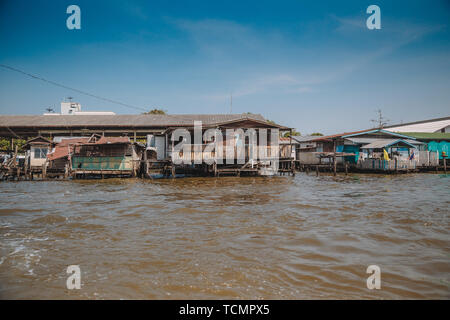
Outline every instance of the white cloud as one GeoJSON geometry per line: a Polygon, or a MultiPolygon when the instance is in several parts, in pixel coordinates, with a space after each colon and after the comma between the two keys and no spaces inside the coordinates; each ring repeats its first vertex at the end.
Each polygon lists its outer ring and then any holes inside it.
{"type": "Polygon", "coordinates": [[[274,30],[268,32],[255,29],[250,26],[237,23],[233,21],[209,19],[195,21],[167,19],[168,21],[187,33],[192,38],[199,49],[208,56],[209,61],[217,61],[222,65],[228,65],[239,70],[245,70],[244,62],[263,55],[262,59],[267,65],[261,64],[260,69],[248,71],[238,72],[226,92],[209,94],[204,94],[203,98],[219,101],[228,101],[232,91],[233,97],[240,97],[257,94],[267,93],[290,94],[304,94],[319,91],[321,85],[342,79],[352,73],[365,67],[374,61],[392,53],[402,47],[440,29],[440,26],[424,26],[398,21],[390,21],[382,18],[382,36],[369,30],[365,26],[366,16],[348,17],[338,17],[334,15],[329,16],[338,23],[337,28],[329,33],[338,33],[338,38],[334,45],[342,40],[343,47],[332,47],[328,48],[326,44],[317,44],[309,51],[313,53],[308,59],[299,58],[295,61],[295,56],[292,52],[301,48],[301,43],[294,43],[295,40],[274,30]],[[290,61],[283,61],[285,67],[277,69],[271,65],[279,65],[284,53],[290,61]],[[314,52],[320,53],[325,60],[315,59],[314,52]],[[292,71],[284,72],[288,63],[292,64],[292,71]],[[347,43],[351,36],[351,46],[347,43]]]}

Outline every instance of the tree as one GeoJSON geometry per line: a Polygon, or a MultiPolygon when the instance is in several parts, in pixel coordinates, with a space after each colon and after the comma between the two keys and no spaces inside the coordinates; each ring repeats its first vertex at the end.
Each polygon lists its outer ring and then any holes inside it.
{"type": "Polygon", "coordinates": [[[147,112],[142,113],[144,114],[155,114],[166,115],[167,113],[167,111],[162,109],[155,108],[147,112]]]}
{"type": "Polygon", "coordinates": [[[0,139],[0,150],[5,151],[10,149],[10,141],[7,139],[0,139]]]}
{"type": "Polygon", "coordinates": [[[314,133],[312,133],[311,136],[323,136],[323,134],[318,132],[314,133]]]}
{"type": "MultiPolygon", "coordinates": [[[[11,144],[10,139],[3,138],[1,139],[0,140],[0,150],[4,151],[11,150],[11,144]]],[[[14,139],[14,149],[16,145],[18,148],[18,150],[21,150],[23,146],[26,142],[26,140],[22,139],[14,139]]],[[[13,149],[12,151],[14,151],[13,149]]]]}
{"type": "MultiPolygon", "coordinates": [[[[301,136],[301,133],[296,131],[295,128],[293,131],[292,129],[292,136],[301,136]]],[[[291,133],[291,132],[286,132],[284,135],[284,137],[290,137],[291,133]]]]}
{"type": "Polygon", "coordinates": [[[24,145],[25,145],[27,141],[24,139],[15,139],[14,141],[14,145],[19,147],[18,148],[20,151],[24,145]]]}

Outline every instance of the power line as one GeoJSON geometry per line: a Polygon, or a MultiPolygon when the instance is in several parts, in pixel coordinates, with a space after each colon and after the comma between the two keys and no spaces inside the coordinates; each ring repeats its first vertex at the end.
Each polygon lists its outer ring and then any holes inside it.
{"type": "Polygon", "coordinates": [[[103,97],[93,94],[74,88],[43,78],[12,67],[2,64],[0,64],[1,67],[23,74],[30,77],[59,87],[77,92],[81,94],[89,96],[97,99],[116,104],[130,108],[136,109],[142,111],[148,111],[147,109],[140,107],[127,104],[107,98],[103,97]]]}

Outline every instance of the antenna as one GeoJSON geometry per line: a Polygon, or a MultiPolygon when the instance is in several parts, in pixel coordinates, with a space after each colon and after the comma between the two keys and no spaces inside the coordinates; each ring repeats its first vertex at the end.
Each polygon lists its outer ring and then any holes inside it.
{"type": "Polygon", "coordinates": [[[379,129],[381,129],[387,125],[389,121],[389,120],[383,117],[381,109],[376,110],[376,111],[378,114],[378,119],[374,119],[370,120],[372,122],[376,124],[379,129]]]}
{"type": "Polygon", "coordinates": [[[65,99],[69,100],[69,102],[72,102],[73,97],[70,96],[65,99]]]}
{"type": "Polygon", "coordinates": [[[45,110],[49,113],[54,113],[55,112],[53,108],[51,107],[47,107],[45,110]]]}

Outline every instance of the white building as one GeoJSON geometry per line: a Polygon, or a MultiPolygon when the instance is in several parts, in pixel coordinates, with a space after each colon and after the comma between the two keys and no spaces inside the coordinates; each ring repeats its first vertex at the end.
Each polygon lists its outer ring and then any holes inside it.
{"type": "Polygon", "coordinates": [[[44,113],[44,115],[115,115],[115,113],[114,112],[104,111],[82,111],[81,108],[81,104],[76,102],[61,102],[61,109],[60,113],[44,113]]]}
{"type": "Polygon", "coordinates": [[[390,126],[384,128],[385,130],[393,132],[420,132],[433,133],[437,132],[448,133],[450,132],[450,117],[443,117],[445,118],[440,118],[420,121],[390,126]]]}

